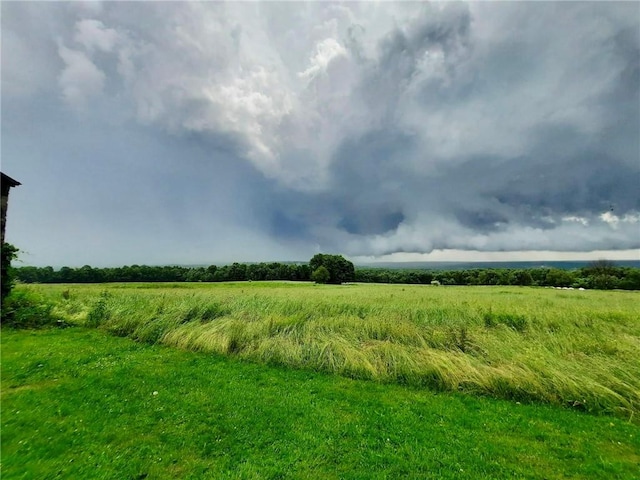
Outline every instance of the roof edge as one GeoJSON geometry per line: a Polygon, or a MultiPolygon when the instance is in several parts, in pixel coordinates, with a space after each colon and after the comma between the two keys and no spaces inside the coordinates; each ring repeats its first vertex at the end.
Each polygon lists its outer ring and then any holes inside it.
{"type": "Polygon", "coordinates": [[[21,183],[7,175],[1,172],[0,171],[2,184],[7,184],[11,187],[13,187],[21,185],[21,183]]]}

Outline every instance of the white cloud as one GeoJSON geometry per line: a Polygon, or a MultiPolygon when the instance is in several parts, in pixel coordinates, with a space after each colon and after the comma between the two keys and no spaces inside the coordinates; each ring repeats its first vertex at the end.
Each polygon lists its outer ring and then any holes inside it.
{"type": "Polygon", "coordinates": [[[99,69],[94,64],[85,53],[77,50],[70,49],[61,44],[59,44],[58,53],[64,62],[65,66],[58,79],[62,92],[63,97],[68,104],[75,108],[81,109],[86,106],[87,101],[92,97],[101,93],[103,89],[105,81],[105,74],[99,69]]]}
{"type": "Polygon", "coordinates": [[[298,76],[308,81],[312,80],[319,75],[326,73],[330,63],[337,58],[348,55],[346,49],[337,41],[333,38],[327,38],[317,44],[315,55],[310,58],[310,66],[302,72],[298,73],[298,76]]]}
{"type": "Polygon", "coordinates": [[[456,223],[434,218],[428,221],[423,219],[410,225],[400,225],[398,229],[383,235],[346,237],[344,242],[348,253],[355,255],[384,256],[394,252],[421,253],[435,250],[448,249],[476,251],[582,251],[605,250],[615,243],[618,249],[637,249],[637,230],[628,225],[613,229],[606,227],[585,227],[582,223],[568,222],[550,230],[519,224],[513,224],[502,230],[484,233],[462,227],[456,223]]]}
{"type": "Polygon", "coordinates": [[[203,96],[210,102],[210,107],[204,112],[204,118],[186,118],[184,125],[188,130],[203,131],[208,130],[222,132],[241,133],[250,145],[247,152],[248,157],[255,162],[266,172],[270,172],[277,167],[278,143],[276,128],[285,116],[291,112],[293,105],[291,94],[281,87],[277,74],[262,67],[259,67],[243,76],[237,77],[227,84],[210,85],[203,88],[203,96]]]}
{"type": "Polygon", "coordinates": [[[640,213],[628,213],[624,215],[624,216],[621,220],[622,222],[634,224],[636,223],[640,223],[640,213]]]}
{"type": "Polygon", "coordinates": [[[90,52],[96,49],[106,52],[112,52],[119,38],[118,33],[113,29],[106,28],[101,21],[90,19],[84,19],[76,23],[76,32],[74,38],[75,41],[83,46],[90,52]]]}
{"type": "MultiPolygon", "coordinates": [[[[599,219],[603,222],[609,225],[611,228],[616,229],[622,225],[635,225],[636,223],[640,223],[640,213],[633,212],[627,213],[622,217],[618,216],[608,211],[600,214],[599,219]]],[[[640,238],[640,232],[635,227],[637,238],[640,238]]]]}
{"type": "Polygon", "coordinates": [[[588,219],[584,217],[572,216],[566,216],[562,218],[562,221],[569,222],[574,222],[584,225],[582,226],[587,226],[589,225],[589,221],[588,219]]]}
{"type": "Polygon", "coordinates": [[[599,218],[604,222],[608,224],[613,228],[616,229],[620,221],[620,218],[610,212],[605,212],[601,214],[599,218]]]}

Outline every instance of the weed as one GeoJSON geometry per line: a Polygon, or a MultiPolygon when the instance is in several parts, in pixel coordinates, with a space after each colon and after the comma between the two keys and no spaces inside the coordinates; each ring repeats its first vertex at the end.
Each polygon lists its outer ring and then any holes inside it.
{"type": "Polygon", "coordinates": [[[3,300],[2,311],[2,325],[14,328],[40,328],[48,326],[69,326],[66,322],[53,314],[54,306],[42,296],[31,290],[25,289],[15,289],[3,300]]]}
{"type": "Polygon", "coordinates": [[[231,310],[225,307],[218,303],[208,303],[202,310],[200,316],[200,320],[202,323],[206,323],[218,318],[226,316],[230,314],[231,310]]]}
{"type": "Polygon", "coordinates": [[[470,338],[467,327],[463,326],[455,328],[450,328],[449,332],[450,346],[464,353],[468,352],[473,348],[473,344],[470,338]]]}
{"type": "Polygon", "coordinates": [[[86,322],[87,326],[92,327],[96,327],[108,320],[110,314],[107,308],[107,303],[109,296],[109,292],[102,292],[99,298],[93,307],[88,313],[86,322]]]}
{"type": "Polygon", "coordinates": [[[500,325],[504,325],[518,332],[524,332],[528,329],[529,322],[525,316],[516,314],[506,313],[494,313],[490,310],[483,315],[485,327],[490,328],[500,325]]]}

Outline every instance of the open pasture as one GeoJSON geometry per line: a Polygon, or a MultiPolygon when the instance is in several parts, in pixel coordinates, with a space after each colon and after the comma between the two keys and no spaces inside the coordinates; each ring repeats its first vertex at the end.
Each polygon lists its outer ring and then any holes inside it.
{"type": "Polygon", "coordinates": [[[158,343],[183,349],[232,355],[255,362],[333,373],[349,377],[528,402],[533,401],[638,419],[640,403],[640,292],[561,290],[519,287],[443,287],[396,285],[366,285],[320,286],[307,283],[254,282],[217,284],[153,284],[41,285],[26,287],[55,304],[54,313],[70,323],[84,324],[141,342],[158,343]]]}

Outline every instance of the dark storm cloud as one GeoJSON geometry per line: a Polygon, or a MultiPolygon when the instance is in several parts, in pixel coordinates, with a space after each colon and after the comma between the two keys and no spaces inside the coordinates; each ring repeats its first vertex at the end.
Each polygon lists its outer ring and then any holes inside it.
{"type": "Polygon", "coordinates": [[[250,4],[139,2],[23,4],[2,3],[2,117],[3,169],[24,183],[12,200],[8,237],[34,253],[35,263],[152,263],[303,258],[320,250],[366,255],[451,249],[492,251],[628,249],[640,247],[640,6],[633,3],[370,3],[250,4]]]}
{"type": "MultiPolygon", "coordinates": [[[[537,94],[540,100],[548,104],[546,112],[527,111],[526,99],[514,95],[507,89],[540,89],[546,87],[527,79],[553,51],[537,51],[541,43],[506,35],[491,49],[473,48],[472,17],[464,7],[450,13],[414,21],[405,31],[395,30],[379,42],[379,56],[361,83],[369,101],[387,102],[381,128],[364,134],[359,144],[348,138],[337,151],[333,166],[331,191],[347,206],[351,221],[341,220],[336,227],[350,234],[384,234],[384,229],[366,232],[352,227],[359,222],[384,225],[391,205],[397,218],[414,227],[408,240],[399,229],[395,243],[388,234],[382,243],[391,245],[379,251],[373,246],[369,254],[447,247],[493,249],[496,243],[477,241],[478,236],[492,232],[513,237],[513,244],[500,247],[517,249],[522,240],[513,230],[534,229],[545,233],[526,246],[530,248],[566,248],[567,242],[555,242],[554,236],[574,235],[573,249],[600,247],[617,248],[639,248],[638,213],[640,209],[640,153],[635,132],[640,132],[638,86],[638,50],[637,25],[609,31],[600,44],[585,45],[595,51],[570,53],[586,59],[604,56],[618,71],[591,72],[584,82],[595,76],[604,86],[598,91],[586,91],[575,109],[597,110],[598,129],[588,125],[589,120],[563,115],[561,97],[556,111],[551,95],[584,87],[572,83],[580,80],[582,64],[572,72],[569,57],[564,71],[550,73],[568,82],[537,94]],[[504,88],[504,94],[512,100],[514,114],[530,118],[513,118],[513,123],[527,126],[520,134],[524,149],[499,148],[500,136],[514,133],[500,128],[511,122],[497,104],[496,111],[487,110],[487,117],[476,119],[496,128],[485,132],[496,139],[496,151],[481,138],[476,146],[473,139],[461,136],[454,155],[420,135],[423,128],[419,123],[397,132],[406,108],[402,96],[408,93],[419,92],[414,98],[425,108],[424,119],[429,119],[429,110],[442,111],[459,104],[470,108],[504,88]],[[442,77],[420,79],[419,60],[435,49],[443,58],[442,77]],[[576,223],[602,233],[600,240],[575,233],[576,223]],[[628,225],[600,219],[606,211],[626,220],[628,225]],[[465,237],[469,240],[447,241],[438,229],[450,229],[451,237],[465,237]],[[416,230],[424,238],[423,249],[415,242],[416,230]],[[625,234],[606,232],[611,228],[626,228],[625,234]],[[446,218],[444,225],[433,217],[446,218]],[[416,163],[423,168],[411,169],[416,163]]],[[[552,35],[561,38],[564,25],[550,25],[552,35]]],[[[468,129],[484,130],[481,125],[464,125],[468,129]]],[[[368,242],[354,241],[357,251],[368,242]]],[[[537,7],[528,10],[537,17],[537,7]]],[[[457,128],[454,116],[450,128],[457,128]]]]}
{"type": "MultiPolygon", "coordinates": [[[[422,72],[420,63],[429,55],[442,55],[447,73],[451,73],[456,68],[455,61],[468,47],[471,17],[467,5],[446,2],[441,10],[433,8],[427,3],[416,18],[403,28],[396,27],[379,41],[377,49],[377,58],[372,59],[364,74],[363,87],[371,108],[375,110],[379,103],[387,100],[392,111],[398,106],[398,96],[402,94],[413,77],[419,76],[422,72]]],[[[431,82],[425,81],[423,87],[431,86],[431,82]]]]}

